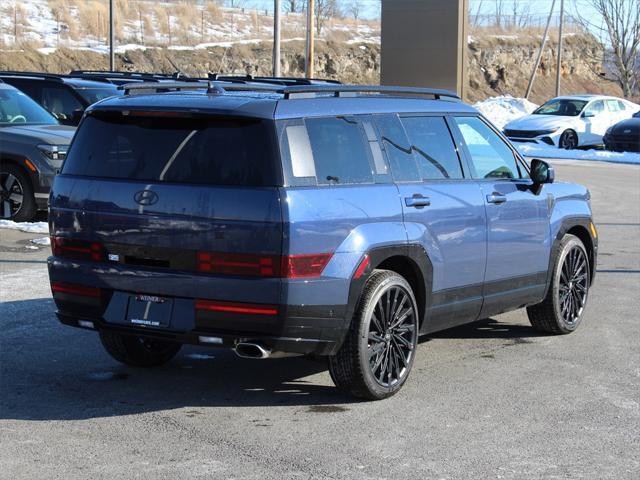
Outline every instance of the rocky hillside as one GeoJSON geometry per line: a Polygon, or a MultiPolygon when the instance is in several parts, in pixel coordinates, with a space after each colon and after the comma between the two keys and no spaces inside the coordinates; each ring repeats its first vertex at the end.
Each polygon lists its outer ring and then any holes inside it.
{"type": "MultiPolygon", "coordinates": [[[[193,75],[204,75],[208,72],[266,75],[271,71],[271,45],[268,41],[185,49],[157,48],[136,49],[117,53],[117,68],[121,70],[171,72],[180,71],[193,75]]],[[[485,38],[470,38],[468,51],[470,88],[467,100],[472,102],[500,94],[524,95],[540,39],[493,35],[485,38]]],[[[316,76],[356,83],[378,83],[380,68],[380,46],[374,43],[351,43],[338,39],[317,42],[316,76]]],[[[576,35],[566,38],[562,75],[563,93],[607,93],[620,95],[621,91],[615,84],[602,78],[598,74],[601,70],[595,58],[596,45],[588,38],[576,35]]],[[[4,51],[0,57],[0,69],[58,72],[63,73],[73,69],[106,69],[108,64],[107,56],[98,52],[62,48],[49,53],[41,53],[34,49],[25,49],[18,51],[4,51]]],[[[555,44],[551,43],[544,54],[531,100],[539,104],[554,94],[555,76],[555,44]]],[[[304,64],[304,42],[297,40],[283,43],[283,75],[302,76],[304,64]]]]}

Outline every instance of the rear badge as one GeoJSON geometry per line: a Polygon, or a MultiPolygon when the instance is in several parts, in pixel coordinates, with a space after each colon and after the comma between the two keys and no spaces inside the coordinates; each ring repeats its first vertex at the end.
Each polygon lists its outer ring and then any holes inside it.
{"type": "Polygon", "coordinates": [[[157,296],[145,295],[136,295],[136,301],[141,302],[149,302],[158,304],[161,303],[165,303],[166,299],[157,296]]]}
{"type": "Polygon", "coordinates": [[[108,260],[114,262],[119,262],[120,260],[120,258],[118,254],[108,254],[108,260]]]}

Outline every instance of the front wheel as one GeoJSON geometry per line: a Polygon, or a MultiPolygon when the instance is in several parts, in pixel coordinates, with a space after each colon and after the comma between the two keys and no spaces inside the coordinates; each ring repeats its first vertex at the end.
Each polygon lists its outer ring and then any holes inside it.
{"type": "Polygon", "coordinates": [[[37,209],[33,191],[33,187],[28,177],[21,168],[12,164],[2,164],[0,167],[0,218],[11,220],[18,222],[23,222],[32,220],[36,213],[37,209]]]}
{"type": "Polygon", "coordinates": [[[127,365],[138,367],[153,367],[163,365],[174,357],[180,350],[181,344],[173,342],[157,340],[141,336],[130,336],[108,331],[101,331],[100,336],[101,342],[108,353],[116,360],[127,365]]]}
{"type": "Polygon", "coordinates": [[[542,332],[554,334],[566,334],[575,331],[581,322],[587,301],[590,284],[590,269],[587,252],[581,240],[574,235],[568,234],[562,239],[553,270],[553,276],[546,296],[542,303],[528,307],[526,312],[533,327],[542,332]]]}
{"type": "Polygon", "coordinates": [[[373,400],[390,397],[399,391],[407,379],[413,364],[418,336],[418,311],[415,298],[410,285],[403,277],[392,271],[376,270],[368,280],[363,292],[361,300],[344,343],[338,353],[329,358],[329,370],[332,378],[337,387],[353,396],[373,400]]]}
{"type": "Polygon", "coordinates": [[[578,136],[576,132],[572,130],[565,130],[562,134],[559,141],[559,148],[569,150],[574,149],[578,147],[578,136]]]}

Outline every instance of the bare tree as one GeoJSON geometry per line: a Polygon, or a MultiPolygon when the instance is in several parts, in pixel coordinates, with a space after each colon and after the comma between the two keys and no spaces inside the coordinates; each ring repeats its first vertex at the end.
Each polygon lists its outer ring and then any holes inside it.
{"type": "Polygon", "coordinates": [[[577,15],[580,22],[586,29],[594,33],[600,44],[603,57],[603,64],[612,62],[611,74],[622,89],[625,97],[632,96],[634,88],[638,85],[640,62],[640,0],[587,0],[593,9],[597,12],[601,22],[594,21],[594,15],[588,18],[581,14],[580,9],[576,8],[577,15]]]}
{"type": "Polygon", "coordinates": [[[527,27],[529,23],[531,4],[527,3],[517,0],[512,0],[511,8],[512,16],[511,23],[512,21],[512,28],[516,29],[520,28],[521,29],[527,27]]]}
{"type": "Polygon", "coordinates": [[[356,32],[358,29],[358,23],[361,15],[362,7],[362,2],[359,0],[352,0],[351,4],[348,6],[348,10],[351,15],[355,21],[356,27],[356,32]]]}
{"type": "Polygon", "coordinates": [[[323,28],[327,20],[336,16],[339,14],[339,9],[338,5],[337,0],[315,0],[316,34],[320,36],[323,28]]]}
{"type": "Polygon", "coordinates": [[[287,8],[289,12],[293,13],[297,13],[302,10],[302,4],[303,3],[298,0],[288,0],[288,4],[287,8]]]}
{"type": "Polygon", "coordinates": [[[503,27],[503,20],[505,8],[504,0],[495,0],[495,25],[498,29],[503,27]]]}

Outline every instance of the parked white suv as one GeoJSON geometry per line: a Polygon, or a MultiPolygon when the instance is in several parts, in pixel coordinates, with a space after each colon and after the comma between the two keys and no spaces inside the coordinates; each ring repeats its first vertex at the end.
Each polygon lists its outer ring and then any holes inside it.
{"type": "Polygon", "coordinates": [[[595,95],[575,95],[554,98],[542,105],[531,114],[508,123],[504,129],[504,133],[511,141],[544,144],[566,149],[602,144],[604,135],[608,128],[620,121],[629,118],[636,112],[640,110],[640,105],[615,97],[595,95]]]}

